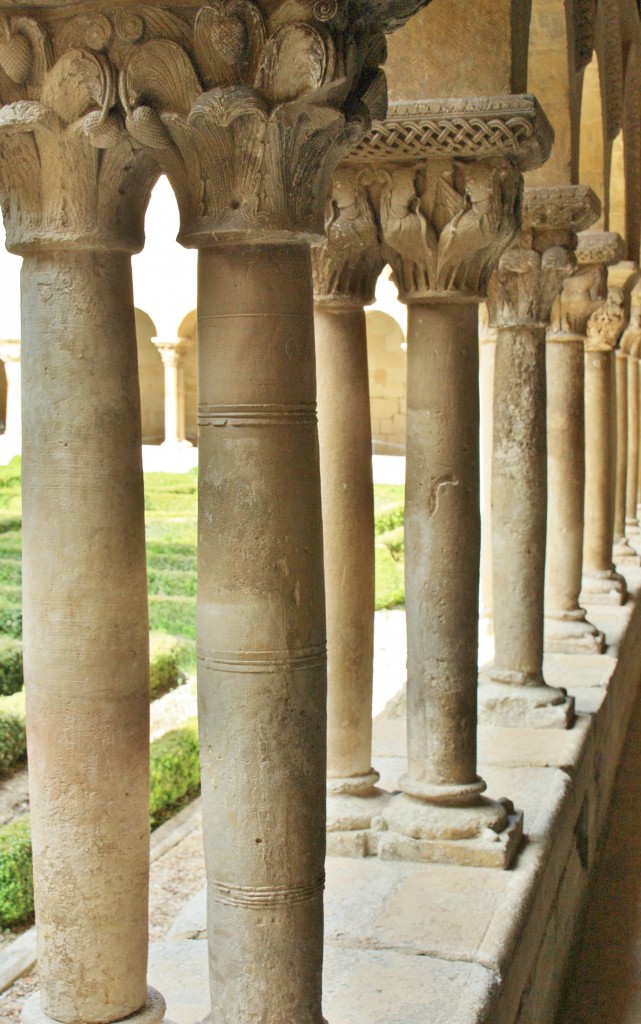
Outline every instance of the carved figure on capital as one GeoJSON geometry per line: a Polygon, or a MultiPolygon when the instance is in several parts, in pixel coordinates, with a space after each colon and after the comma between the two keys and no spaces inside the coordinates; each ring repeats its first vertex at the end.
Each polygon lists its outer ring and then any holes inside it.
{"type": "Polygon", "coordinates": [[[368,187],[372,178],[369,170],[340,167],[334,175],[332,194],[327,204],[325,223],[325,240],[311,249],[316,301],[353,302],[364,305],[374,302],[376,282],[385,262],[381,254],[380,233],[368,187]]]}
{"type": "Polygon", "coordinates": [[[586,333],[586,352],[607,352],[614,349],[623,331],[626,320],[625,295],[623,289],[616,287],[611,287],[604,302],[595,309],[588,321],[586,333]]]}
{"type": "Polygon", "coordinates": [[[564,282],[572,273],[575,267],[574,255],[563,246],[555,245],[540,252],[533,248],[530,232],[523,232],[518,244],[507,250],[501,258],[497,269],[491,279],[488,294],[488,305],[491,325],[496,327],[545,326],[549,318],[552,305],[564,282]]]}
{"type": "Polygon", "coordinates": [[[578,266],[574,273],[564,281],[562,289],[552,306],[551,315],[550,334],[557,336],[585,336],[588,320],[596,308],[603,303],[607,288],[606,270],[602,265],[578,266]]]}
{"type": "Polygon", "coordinates": [[[485,295],[488,278],[502,251],[510,244],[518,229],[521,198],[521,175],[510,161],[500,159],[474,162],[430,160],[413,168],[401,167],[381,173],[380,215],[385,254],[393,269],[396,282],[402,294],[410,299],[457,291],[473,296],[485,295]]]}

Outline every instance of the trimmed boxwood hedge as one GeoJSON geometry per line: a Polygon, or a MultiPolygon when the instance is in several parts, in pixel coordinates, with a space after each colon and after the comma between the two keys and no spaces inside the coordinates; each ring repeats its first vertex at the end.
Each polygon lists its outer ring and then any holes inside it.
{"type": "Polygon", "coordinates": [[[185,682],[186,677],[181,668],[180,661],[184,656],[183,645],[174,637],[164,633],[150,633],[150,699],[155,700],[185,682]]]}
{"type": "Polygon", "coordinates": [[[26,756],[25,704],[24,691],[20,691],[10,696],[0,697],[0,776],[8,773],[26,756]]]}
{"type": "MultiPolygon", "coordinates": [[[[195,719],[153,741],[150,751],[150,826],[154,829],[197,795],[200,789],[197,721],[195,719]]],[[[28,814],[0,828],[0,927],[11,927],[28,921],[33,913],[33,891],[30,819],[28,814]]]]}
{"type": "Polygon", "coordinates": [[[23,686],[23,651],[22,642],[11,637],[0,635],[0,696],[9,696],[21,690],[23,686]]]}
{"type": "Polygon", "coordinates": [[[30,819],[28,815],[17,819],[0,829],[0,927],[11,927],[29,920],[33,913],[33,881],[30,819]]]}

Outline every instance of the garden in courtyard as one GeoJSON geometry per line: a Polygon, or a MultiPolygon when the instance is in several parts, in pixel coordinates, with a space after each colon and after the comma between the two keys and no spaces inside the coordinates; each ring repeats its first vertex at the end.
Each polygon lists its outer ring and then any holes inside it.
{"type": "MultiPolygon", "coordinates": [[[[151,748],[150,825],[153,830],[196,796],[199,790],[198,738],[195,711],[195,650],[197,559],[197,470],[182,474],[145,473],[145,511],[150,623],[150,688],[152,739],[151,748]]],[[[22,667],[21,556],[21,465],[19,457],[0,469],[0,798],[4,783],[26,773],[25,712],[22,667]]],[[[33,917],[30,823],[26,799],[18,808],[0,800],[0,932],[21,927],[33,917]]],[[[404,605],[403,485],[375,485],[376,610],[404,605]]]]}

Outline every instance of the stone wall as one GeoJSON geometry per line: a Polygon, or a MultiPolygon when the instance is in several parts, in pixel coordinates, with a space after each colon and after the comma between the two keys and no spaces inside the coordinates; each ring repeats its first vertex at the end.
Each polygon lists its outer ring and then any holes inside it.
{"type": "Polygon", "coordinates": [[[375,310],[366,312],[371,419],[373,451],[378,454],[401,455],[405,452],[406,405],[406,358],[404,333],[397,322],[388,314],[375,310]]]}

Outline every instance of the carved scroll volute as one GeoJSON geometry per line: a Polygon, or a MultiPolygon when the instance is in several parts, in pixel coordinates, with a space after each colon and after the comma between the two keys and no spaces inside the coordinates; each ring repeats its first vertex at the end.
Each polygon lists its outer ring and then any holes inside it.
{"type": "Polygon", "coordinates": [[[376,282],[385,262],[381,254],[379,231],[367,186],[370,179],[368,172],[347,168],[339,168],[334,177],[331,197],[327,205],[325,228],[326,237],[322,243],[312,248],[315,300],[327,304],[347,304],[366,305],[374,302],[376,282]]]}
{"type": "Polygon", "coordinates": [[[436,161],[412,168],[399,168],[387,173],[380,200],[380,213],[385,255],[392,266],[401,297],[408,302],[440,296],[444,299],[455,294],[475,300],[485,296],[490,275],[501,255],[514,238],[519,225],[521,196],[521,174],[508,160],[488,160],[478,162],[436,161]]]}
{"type": "Polygon", "coordinates": [[[588,321],[586,333],[586,352],[606,352],[614,349],[623,331],[626,322],[625,299],[625,294],[622,288],[611,287],[604,302],[595,309],[588,321]]]}
{"type": "Polygon", "coordinates": [[[350,5],[337,0],[261,5],[245,0],[219,0],[198,10],[190,50],[170,40],[152,40],[133,47],[120,77],[120,95],[128,129],[135,141],[153,153],[173,182],[182,213],[181,241],[197,245],[204,239],[278,239],[321,236],[326,201],[336,165],[369,126],[371,117],[386,114],[385,79],[378,67],[386,54],[381,29],[362,21],[369,5],[350,5]]]}

